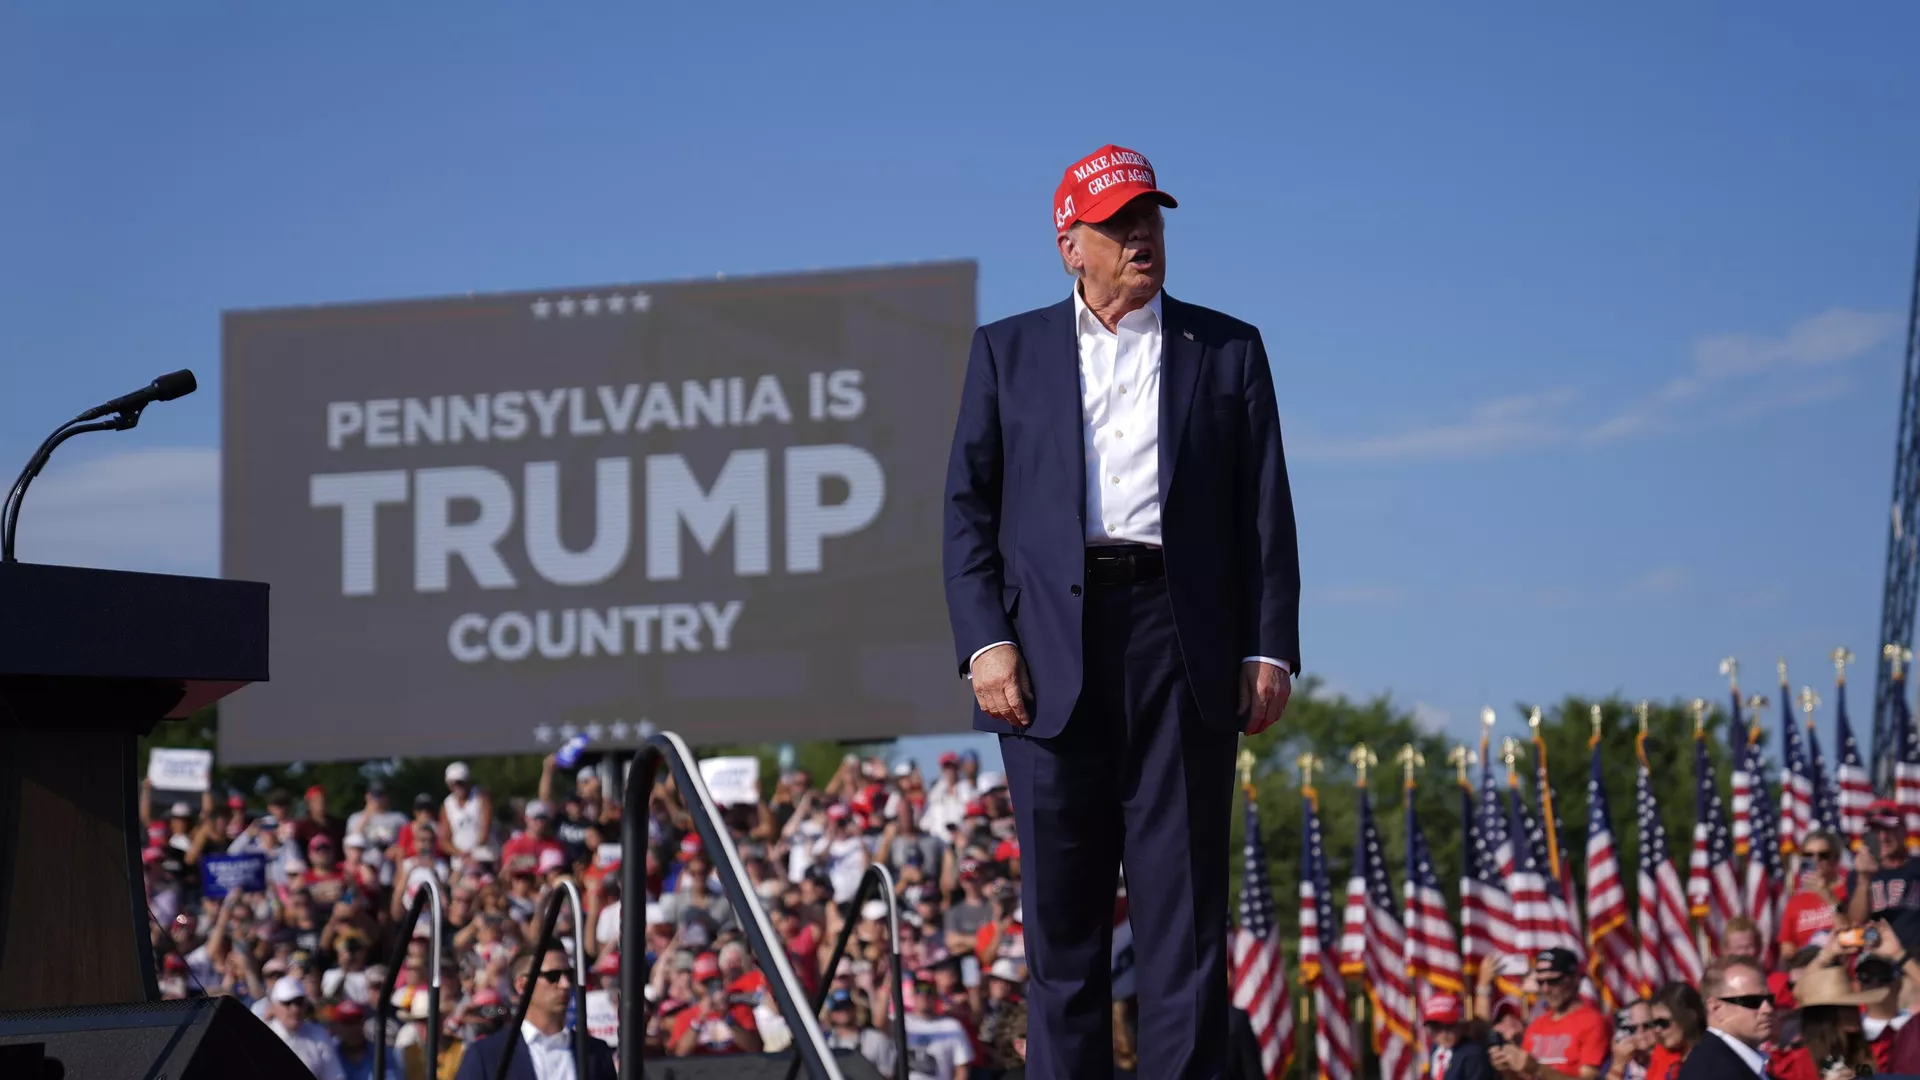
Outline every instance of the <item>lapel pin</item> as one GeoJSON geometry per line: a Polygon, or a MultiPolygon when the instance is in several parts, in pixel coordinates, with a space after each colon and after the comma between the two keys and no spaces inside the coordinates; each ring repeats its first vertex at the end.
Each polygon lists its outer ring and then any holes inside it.
{"type": "Polygon", "coordinates": [[[1194,334],[1189,330],[1183,332],[1183,336],[1188,340],[1194,340],[1194,334]]]}

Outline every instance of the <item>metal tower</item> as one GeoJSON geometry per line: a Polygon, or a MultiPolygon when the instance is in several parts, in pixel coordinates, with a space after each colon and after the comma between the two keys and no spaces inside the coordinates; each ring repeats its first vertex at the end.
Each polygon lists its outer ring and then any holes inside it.
{"type": "Polygon", "coordinates": [[[1896,731],[1892,704],[1894,690],[1889,660],[1879,645],[1894,644],[1910,647],[1914,644],[1916,600],[1920,598],[1920,566],[1915,563],[1920,550],[1920,242],[1917,242],[1914,280],[1911,292],[1903,387],[1896,444],[1880,639],[1870,654],[1879,657],[1875,696],[1874,751],[1876,780],[1883,786],[1890,784],[1893,761],[1899,752],[1901,732],[1896,731]]]}

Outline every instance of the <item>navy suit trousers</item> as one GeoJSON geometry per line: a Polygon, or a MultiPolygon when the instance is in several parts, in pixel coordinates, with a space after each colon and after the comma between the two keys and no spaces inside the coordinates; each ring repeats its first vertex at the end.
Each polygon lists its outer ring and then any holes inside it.
{"type": "Polygon", "coordinates": [[[1115,884],[1124,865],[1136,953],[1140,1080],[1217,1080],[1225,1074],[1228,1044],[1227,884],[1236,732],[1203,723],[1188,680],[1164,579],[1127,586],[1087,586],[1084,624],[1084,686],[1065,730],[1048,739],[1003,734],[1001,744],[1021,847],[1023,927],[1029,971],[1028,1075],[1036,1080],[1108,1080],[1114,1075],[1110,970],[1115,884]]]}

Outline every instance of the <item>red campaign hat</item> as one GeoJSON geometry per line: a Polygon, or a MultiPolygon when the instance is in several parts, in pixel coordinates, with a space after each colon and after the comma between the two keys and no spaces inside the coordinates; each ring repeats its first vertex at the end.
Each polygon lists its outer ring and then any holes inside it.
{"type": "Polygon", "coordinates": [[[1768,973],[1767,980],[1768,991],[1773,995],[1775,1007],[1777,1011],[1791,1011],[1800,1008],[1790,983],[1787,973],[1779,971],[1768,973]]]}
{"type": "Polygon", "coordinates": [[[702,953],[696,959],[692,973],[695,983],[703,982],[709,979],[721,977],[720,967],[716,956],[712,953],[702,953]]]}
{"type": "Polygon", "coordinates": [[[167,953],[163,961],[163,967],[167,970],[185,970],[188,966],[187,961],[177,953],[167,953]]]}
{"type": "Polygon", "coordinates": [[[617,952],[611,951],[603,954],[592,966],[592,971],[597,974],[618,974],[620,969],[620,960],[617,952]]]}
{"type": "Polygon", "coordinates": [[[698,834],[690,833],[683,838],[680,846],[682,854],[689,856],[700,853],[703,849],[703,844],[698,834]]]}
{"type": "Polygon", "coordinates": [[[827,812],[827,817],[831,820],[842,820],[848,817],[849,812],[846,806],[842,804],[836,803],[828,807],[827,812]]]}
{"type": "Polygon", "coordinates": [[[323,797],[325,796],[325,789],[320,785],[316,784],[309,787],[306,791],[306,796],[310,798],[317,795],[323,797]]]}
{"type": "Polygon", "coordinates": [[[1462,1017],[1462,1008],[1460,1000],[1451,994],[1435,994],[1422,1005],[1422,1015],[1425,1022],[1439,1024],[1458,1024],[1462,1017]]]}
{"type": "Polygon", "coordinates": [[[1155,171],[1144,155],[1109,143],[1072,165],[1064,172],[1053,199],[1053,223],[1057,232],[1064,232],[1077,222],[1099,223],[1106,220],[1135,198],[1151,194],[1163,207],[1174,208],[1179,205],[1175,199],[1157,188],[1155,171]]]}
{"type": "Polygon", "coordinates": [[[155,821],[146,826],[149,843],[156,847],[162,845],[166,842],[168,830],[165,822],[155,821]]]}
{"type": "Polygon", "coordinates": [[[982,800],[976,798],[968,802],[965,809],[965,816],[970,817],[982,817],[986,816],[986,809],[982,800]]]}
{"type": "Polygon", "coordinates": [[[1872,801],[1867,809],[1867,817],[1870,825],[1892,828],[1900,827],[1903,822],[1901,809],[1893,799],[1879,798],[1872,801]]]}
{"type": "Polygon", "coordinates": [[[471,1003],[474,1008],[501,1004],[500,994],[495,990],[490,988],[482,988],[475,991],[471,1003]]]}
{"type": "Polygon", "coordinates": [[[367,1014],[365,1008],[357,1002],[350,1000],[345,1000],[333,1007],[333,1018],[335,1022],[344,1023],[350,1023],[364,1020],[367,1014]]]}
{"type": "Polygon", "coordinates": [[[870,789],[863,789],[855,794],[850,801],[852,810],[862,814],[870,814],[873,810],[873,797],[870,789]]]}
{"type": "Polygon", "coordinates": [[[957,753],[952,751],[942,753],[939,757],[938,762],[939,766],[944,767],[948,765],[958,765],[959,761],[959,757],[957,753]]]}
{"type": "Polygon", "coordinates": [[[1006,861],[1020,858],[1020,848],[1017,840],[1004,840],[996,848],[994,856],[997,861],[1006,861]]]}

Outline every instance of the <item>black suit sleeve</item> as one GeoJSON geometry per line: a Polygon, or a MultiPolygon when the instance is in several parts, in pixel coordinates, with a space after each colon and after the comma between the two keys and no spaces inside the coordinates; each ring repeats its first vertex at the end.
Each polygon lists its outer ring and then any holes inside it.
{"type": "Polygon", "coordinates": [[[1241,607],[1241,656],[1264,656],[1284,660],[1297,675],[1301,670],[1299,635],[1300,574],[1295,522],[1272,375],[1262,340],[1255,330],[1248,347],[1244,393],[1247,422],[1239,452],[1238,473],[1243,487],[1238,504],[1238,554],[1241,580],[1250,584],[1253,593],[1241,607]]]}
{"type": "MultiPolygon", "coordinates": [[[[455,1080],[492,1080],[492,1070],[485,1059],[486,1055],[482,1049],[485,1044],[485,1040],[469,1043],[465,1048],[455,1075],[455,1080]]],[[[429,1072],[433,1071],[430,1066],[429,1072]]]]}
{"type": "Polygon", "coordinates": [[[999,410],[996,363],[985,329],[976,329],[964,379],[946,481],[943,552],[946,593],[960,674],[967,674],[972,653],[997,641],[1019,641],[1003,604],[1004,569],[999,546],[1004,456],[999,410]]]}
{"type": "Polygon", "coordinates": [[[1495,1080],[1495,1074],[1485,1049],[1477,1043],[1462,1044],[1456,1049],[1453,1061],[1444,1080],[1495,1080]]]}

